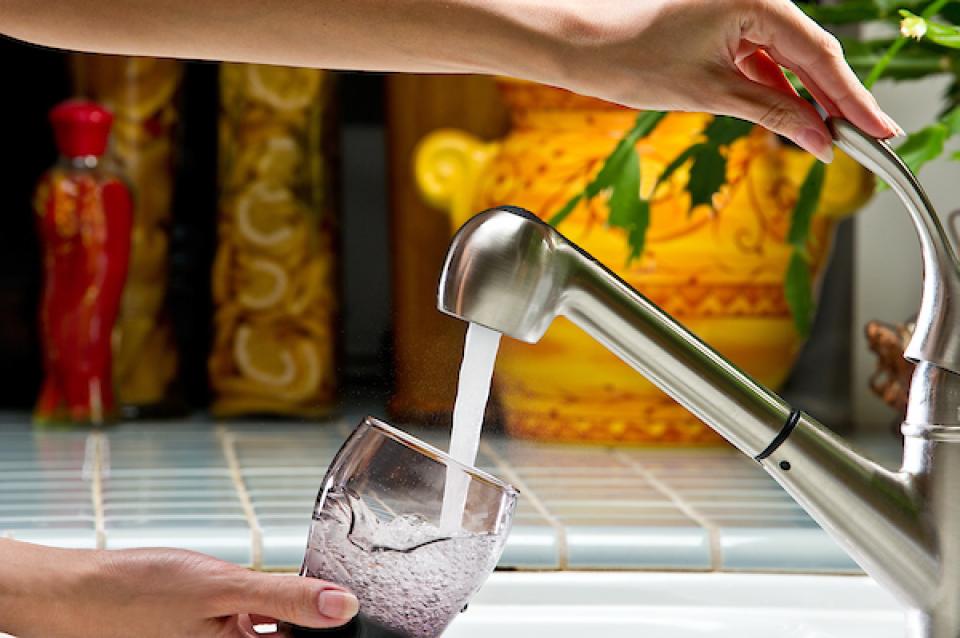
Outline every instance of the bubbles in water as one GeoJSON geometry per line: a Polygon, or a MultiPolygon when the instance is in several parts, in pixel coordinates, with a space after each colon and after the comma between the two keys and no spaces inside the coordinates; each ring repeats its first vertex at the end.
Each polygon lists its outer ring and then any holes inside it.
{"type": "Polygon", "coordinates": [[[461,533],[452,536],[441,534],[440,529],[416,515],[401,515],[386,521],[381,520],[371,508],[355,495],[339,491],[329,491],[322,509],[314,518],[304,566],[304,575],[338,582],[354,591],[360,600],[361,613],[389,628],[416,638],[436,638],[476,591],[494,567],[498,556],[500,539],[494,535],[461,533]]]}

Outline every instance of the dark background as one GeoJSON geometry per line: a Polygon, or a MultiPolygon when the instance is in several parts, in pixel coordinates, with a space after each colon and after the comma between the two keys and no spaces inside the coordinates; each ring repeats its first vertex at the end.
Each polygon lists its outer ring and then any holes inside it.
{"type": "MultiPolygon", "coordinates": [[[[41,377],[36,311],[41,280],[39,254],[32,207],[33,189],[39,177],[55,162],[57,154],[47,120],[48,109],[72,94],[68,54],[0,37],[0,58],[4,62],[6,99],[0,102],[0,121],[5,122],[4,148],[0,156],[0,180],[2,215],[0,235],[0,408],[32,408],[41,377]]],[[[389,291],[386,188],[383,121],[384,79],[380,74],[338,74],[341,151],[341,248],[344,258],[342,289],[344,294],[342,375],[347,399],[353,394],[385,391],[389,373],[388,345],[389,291]]],[[[175,390],[192,409],[203,409],[209,396],[206,361],[211,335],[210,271],[216,239],[216,170],[217,64],[190,61],[187,66],[181,105],[180,145],[171,236],[170,308],[180,350],[181,365],[175,390]]]]}

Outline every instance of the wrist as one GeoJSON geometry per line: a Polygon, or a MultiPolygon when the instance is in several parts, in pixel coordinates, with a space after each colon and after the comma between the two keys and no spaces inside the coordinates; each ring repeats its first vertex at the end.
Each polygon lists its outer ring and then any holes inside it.
{"type": "Polygon", "coordinates": [[[586,19],[582,3],[562,0],[461,0],[462,7],[454,13],[460,21],[464,39],[457,39],[454,51],[449,51],[449,59],[462,67],[463,71],[491,75],[500,75],[559,85],[566,77],[579,40],[593,29],[592,23],[586,19]]]}
{"type": "Polygon", "coordinates": [[[635,68],[635,42],[643,36],[638,32],[651,24],[661,4],[651,0],[626,6],[619,0],[587,2],[580,0],[486,0],[483,7],[500,21],[495,31],[500,37],[491,38],[485,33],[481,47],[486,65],[480,72],[517,77],[591,95],[597,87],[623,75],[628,68],[635,68]]]}

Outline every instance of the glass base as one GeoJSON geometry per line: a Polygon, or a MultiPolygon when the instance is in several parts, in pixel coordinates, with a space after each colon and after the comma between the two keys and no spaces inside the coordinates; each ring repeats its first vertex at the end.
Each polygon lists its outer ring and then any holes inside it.
{"type": "Polygon", "coordinates": [[[283,623],[279,627],[281,635],[287,636],[291,638],[309,638],[313,637],[336,638],[413,638],[413,636],[389,629],[378,623],[363,616],[357,616],[347,624],[340,627],[323,629],[314,629],[283,623]]]}

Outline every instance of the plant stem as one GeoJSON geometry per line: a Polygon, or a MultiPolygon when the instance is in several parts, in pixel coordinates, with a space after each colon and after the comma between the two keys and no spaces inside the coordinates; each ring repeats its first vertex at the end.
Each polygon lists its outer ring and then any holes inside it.
{"type": "Polygon", "coordinates": [[[891,61],[907,42],[907,38],[901,36],[891,45],[871,70],[864,83],[867,89],[871,89],[876,82],[882,75],[891,61]]]}

